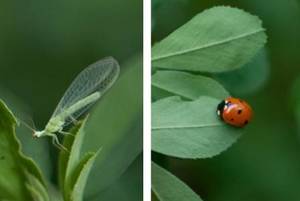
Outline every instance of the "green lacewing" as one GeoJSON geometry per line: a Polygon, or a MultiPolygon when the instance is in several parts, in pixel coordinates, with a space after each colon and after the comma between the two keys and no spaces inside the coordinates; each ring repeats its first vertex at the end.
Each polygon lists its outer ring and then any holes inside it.
{"type": "Polygon", "coordinates": [[[64,94],[57,106],[53,114],[43,130],[39,131],[33,129],[33,137],[38,138],[45,136],[52,137],[52,141],[55,146],[65,149],[59,142],[57,135],[57,133],[66,134],[70,134],[62,130],[71,123],[76,123],[78,118],[80,117],[88,111],[113,85],[119,76],[120,68],[118,63],[115,59],[111,57],[107,57],[94,63],[90,65],[86,68],[77,76],[69,87],[64,94]]]}

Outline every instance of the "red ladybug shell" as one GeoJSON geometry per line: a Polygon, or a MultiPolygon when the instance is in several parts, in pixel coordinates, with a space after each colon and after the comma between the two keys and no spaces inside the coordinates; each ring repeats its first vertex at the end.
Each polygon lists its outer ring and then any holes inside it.
{"type": "Polygon", "coordinates": [[[217,113],[223,121],[231,125],[238,127],[243,127],[248,124],[251,120],[253,114],[252,109],[248,103],[240,99],[231,97],[228,97],[219,104],[217,109],[217,113]]]}

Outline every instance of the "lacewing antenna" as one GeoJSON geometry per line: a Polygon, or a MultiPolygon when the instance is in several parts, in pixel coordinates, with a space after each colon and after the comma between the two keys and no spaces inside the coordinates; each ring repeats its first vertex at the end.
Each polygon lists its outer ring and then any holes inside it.
{"type": "Polygon", "coordinates": [[[20,119],[18,120],[26,127],[32,131],[35,132],[35,129],[33,128],[24,121],[20,119]]]}

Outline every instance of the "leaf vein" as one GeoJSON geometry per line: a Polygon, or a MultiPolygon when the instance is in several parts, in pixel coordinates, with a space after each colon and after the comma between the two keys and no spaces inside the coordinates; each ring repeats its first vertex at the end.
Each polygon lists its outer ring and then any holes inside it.
{"type": "Polygon", "coordinates": [[[156,130],[171,129],[180,129],[195,128],[199,128],[208,127],[212,127],[223,126],[223,124],[206,124],[202,125],[197,125],[185,126],[181,126],[165,127],[152,127],[152,130],[156,130]]]}
{"type": "Polygon", "coordinates": [[[189,49],[176,52],[163,55],[155,57],[152,58],[152,61],[155,61],[168,58],[169,57],[177,56],[178,55],[185,54],[196,51],[208,48],[214,46],[220,45],[237,40],[242,39],[242,38],[257,34],[266,30],[262,28],[249,33],[243,34],[236,36],[228,38],[224,40],[213,42],[199,47],[191,48],[189,49]]]}

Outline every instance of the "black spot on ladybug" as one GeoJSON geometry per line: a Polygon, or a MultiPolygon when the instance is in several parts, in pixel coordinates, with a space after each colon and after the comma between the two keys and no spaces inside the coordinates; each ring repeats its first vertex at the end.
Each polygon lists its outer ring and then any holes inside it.
{"type": "Polygon", "coordinates": [[[231,117],[231,121],[234,121],[233,117],[232,119],[231,117]]]}
{"type": "Polygon", "coordinates": [[[248,120],[247,119],[244,123],[245,125],[248,124],[248,120]]]}
{"type": "Polygon", "coordinates": [[[222,101],[222,102],[218,104],[217,109],[217,113],[222,120],[223,120],[223,119],[222,115],[224,110],[225,104],[225,100],[222,101]]]}
{"type": "Polygon", "coordinates": [[[240,114],[242,113],[242,110],[240,108],[237,113],[240,114]]]}

